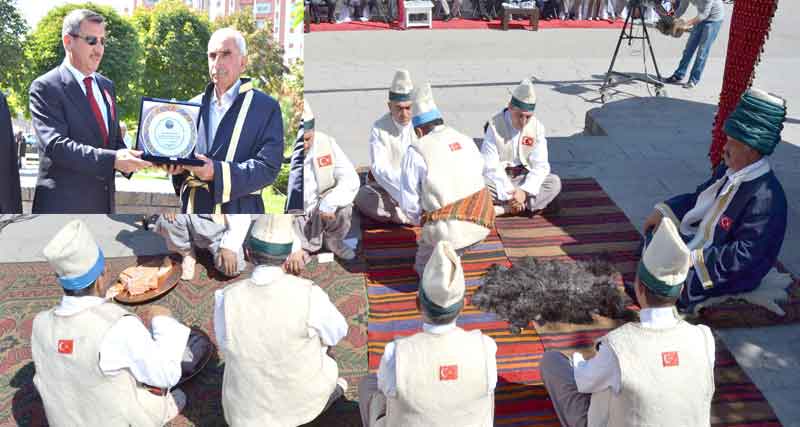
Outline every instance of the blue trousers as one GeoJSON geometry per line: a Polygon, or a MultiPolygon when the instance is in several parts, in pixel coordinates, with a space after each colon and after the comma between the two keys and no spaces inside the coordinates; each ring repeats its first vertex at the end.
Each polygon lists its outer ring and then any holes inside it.
{"type": "Polygon", "coordinates": [[[700,81],[711,46],[716,39],[723,21],[704,21],[695,25],[691,32],[683,53],[679,66],[673,75],[677,78],[682,80],[685,76],[690,62],[696,51],[698,51],[688,80],[696,84],[700,81]]]}

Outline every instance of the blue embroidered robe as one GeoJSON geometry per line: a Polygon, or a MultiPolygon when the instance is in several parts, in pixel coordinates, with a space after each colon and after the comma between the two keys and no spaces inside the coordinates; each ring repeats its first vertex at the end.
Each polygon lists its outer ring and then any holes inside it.
{"type": "MultiPolygon", "coordinates": [[[[214,180],[208,183],[207,188],[202,187],[195,190],[193,204],[195,213],[214,213],[215,205],[221,204],[221,213],[232,214],[240,213],[259,214],[266,212],[259,191],[274,182],[282,166],[284,145],[283,136],[283,120],[278,102],[271,97],[253,88],[249,79],[242,78],[238,96],[220,121],[215,137],[208,135],[208,127],[211,103],[214,99],[214,84],[209,84],[202,96],[202,106],[200,112],[202,127],[197,131],[205,133],[205,141],[214,141],[206,156],[214,161],[214,180]],[[253,91],[253,98],[242,128],[238,145],[232,162],[225,162],[237,119],[248,91],[253,91]]],[[[173,176],[173,183],[181,199],[182,212],[187,212],[187,206],[192,192],[183,186],[188,174],[173,176]]]]}
{"type": "MultiPolygon", "coordinates": [[[[787,200],[783,189],[772,170],[753,180],[742,183],[715,226],[712,245],[702,251],[701,268],[706,268],[712,283],[710,287],[704,287],[695,268],[690,271],[679,305],[684,306],[692,305],[707,298],[750,291],[757,288],[763,278],[775,264],[784,239],[787,223],[787,200]]],[[[716,169],[711,179],[700,185],[694,192],[676,196],[664,202],[679,221],[694,207],[700,193],[724,176],[727,168],[723,165],[716,169]]],[[[687,244],[693,236],[683,236],[687,244]]]]}

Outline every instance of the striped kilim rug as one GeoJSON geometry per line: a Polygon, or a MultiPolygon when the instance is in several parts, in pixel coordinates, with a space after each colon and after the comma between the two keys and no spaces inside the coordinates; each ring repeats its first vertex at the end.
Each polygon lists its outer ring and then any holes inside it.
{"type": "MultiPolygon", "coordinates": [[[[509,259],[531,256],[567,260],[584,259],[602,255],[608,256],[627,281],[633,281],[639,256],[640,235],[622,211],[615,204],[594,179],[564,179],[562,183],[561,205],[562,209],[559,214],[546,218],[539,216],[532,218],[497,218],[497,229],[509,259]]],[[[716,393],[712,409],[712,424],[730,426],[766,426],[779,425],[777,418],[765,398],[737,363],[722,341],[717,340],[716,367],[715,371],[716,393]]],[[[588,358],[593,354],[593,342],[621,324],[614,320],[598,317],[593,324],[583,325],[560,323],[536,324],[535,328],[545,349],[561,351],[567,354],[578,351],[588,358]]],[[[730,320],[734,315],[726,310],[724,318],[730,322],[725,326],[734,326],[730,320]]]]}
{"type": "MultiPolygon", "coordinates": [[[[542,385],[538,364],[544,349],[534,329],[525,330],[521,335],[512,335],[508,323],[497,318],[494,314],[482,312],[469,303],[469,298],[479,286],[488,267],[496,263],[509,265],[497,234],[493,231],[485,240],[463,256],[462,260],[467,286],[467,305],[457,324],[466,330],[479,329],[493,338],[498,344],[498,386],[496,394],[496,425],[511,426],[528,426],[559,425],[542,385]]],[[[369,303],[368,343],[369,367],[371,372],[377,371],[385,345],[396,337],[411,335],[421,330],[421,320],[415,304],[418,279],[413,267],[418,228],[394,226],[381,226],[365,223],[363,227],[363,244],[367,267],[367,291],[369,303]]]]}

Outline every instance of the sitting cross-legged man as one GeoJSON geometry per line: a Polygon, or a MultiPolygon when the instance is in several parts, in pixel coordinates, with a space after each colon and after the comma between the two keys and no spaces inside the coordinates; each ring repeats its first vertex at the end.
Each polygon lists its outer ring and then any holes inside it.
{"type": "Polygon", "coordinates": [[[308,253],[316,252],[326,247],[343,261],[352,261],[356,256],[354,250],[346,245],[344,240],[351,226],[353,203],[360,186],[360,181],[355,168],[333,138],[315,129],[315,119],[307,98],[304,103],[303,123],[304,127],[304,141],[306,153],[304,161],[304,215],[295,217],[295,224],[304,251],[308,253]]]}
{"type": "Polygon", "coordinates": [[[377,375],[365,376],[359,385],[359,405],[364,426],[465,426],[486,427],[494,425],[494,392],[497,381],[496,355],[497,347],[493,339],[477,330],[466,332],[455,324],[464,306],[465,281],[460,259],[449,242],[441,241],[437,245],[425,269],[417,295],[417,306],[422,316],[422,331],[408,337],[398,338],[386,345],[377,375]]]}
{"type": "Polygon", "coordinates": [[[656,205],[654,212],[645,220],[644,231],[650,230],[664,218],[674,222],[691,251],[692,268],[678,305],[682,310],[691,311],[694,306],[712,297],[748,293],[757,289],[764,278],[775,265],[786,233],[788,211],[786,195],[767,158],[781,140],[781,132],[786,115],[786,100],[756,89],[751,89],[744,93],[734,112],[727,119],[723,128],[728,138],[724,150],[724,165],[720,165],[709,180],[699,186],[694,192],[676,196],[656,205]]]}
{"type": "Polygon", "coordinates": [[[270,215],[262,215],[255,219],[247,245],[250,259],[256,266],[250,278],[238,281],[215,292],[214,313],[214,329],[225,364],[222,391],[222,405],[226,422],[233,426],[297,426],[312,421],[344,394],[347,388],[346,380],[338,377],[337,362],[327,354],[329,347],[336,345],[347,333],[348,327],[345,319],[328,297],[327,293],[311,281],[285,273],[281,266],[292,247],[263,236],[276,236],[285,232],[288,225],[283,221],[273,221],[270,215]]]}
{"type": "Polygon", "coordinates": [[[407,224],[411,223],[400,207],[401,191],[400,177],[403,157],[411,143],[416,137],[411,121],[411,94],[413,86],[409,73],[405,70],[397,70],[388,95],[389,112],[385,114],[374,123],[369,139],[370,169],[368,183],[360,188],[355,200],[356,205],[361,213],[374,220],[385,223],[407,224]]]}
{"type": "Polygon", "coordinates": [[[558,210],[556,198],[561,190],[561,182],[559,177],[551,172],[544,126],[534,115],[536,100],[534,88],[531,82],[526,79],[515,88],[507,107],[495,115],[485,126],[485,133],[481,151],[485,164],[484,175],[487,185],[492,193],[496,214],[501,215],[506,214],[535,213],[540,211],[553,212],[558,210]]]}
{"type": "Polygon", "coordinates": [[[482,173],[484,166],[480,152],[471,138],[446,125],[435,103],[430,85],[426,84],[414,91],[412,110],[413,114],[412,122],[418,137],[409,147],[403,159],[401,178],[402,191],[401,207],[414,224],[420,224],[423,230],[419,238],[414,267],[420,278],[436,243],[444,240],[449,241],[460,255],[486,238],[494,224],[495,216],[490,193],[485,185],[482,173]]]}
{"type": "Polygon", "coordinates": [[[32,356],[36,372],[33,381],[42,400],[49,425],[61,426],[162,426],[177,415],[188,402],[185,393],[177,388],[167,392],[184,378],[191,377],[203,367],[198,361],[205,360],[214,347],[204,334],[197,334],[173,318],[169,309],[156,305],[148,306],[141,318],[105,297],[114,283],[102,252],[84,222],[75,220],[63,227],[44,248],[43,254],[55,271],[64,294],[57,307],[38,313],[33,322],[31,338],[32,356]]]}
{"type": "Polygon", "coordinates": [[[181,279],[189,281],[195,277],[196,257],[196,249],[208,249],[213,257],[216,270],[228,277],[233,277],[239,274],[245,267],[244,253],[242,246],[251,222],[251,214],[224,214],[220,215],[204,214],[161,214],[156,222],[156,232],[164,237],[168,249],[179,254],[182,258],[182,274],[181,279]]]}
{"type": "Polygon", "coordinates": [[[708,327],[686,323],[676,315],[675,306],[691,264],[689,251],[673,223],[664,218],[646,245],[635,279],[635,293],[641,307],[640,322],[628,323],[612,331],[598,340],[598,354],[586,361],[580,353],[574,353],[571,360],[558,351],[545,351],[540,364],[542,378],[561,424],[568,427],[581,426],[709,426],[711,401],[714,394],[715,341],[708,327]]]}

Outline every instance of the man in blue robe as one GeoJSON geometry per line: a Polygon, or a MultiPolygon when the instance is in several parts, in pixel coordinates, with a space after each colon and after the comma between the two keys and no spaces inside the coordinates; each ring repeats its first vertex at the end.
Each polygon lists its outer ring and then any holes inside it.
{"type": "Polygon", "coordinates": [[[645,220],[644,229],[647,234],[664,217],[671,219],[676,225],[690,250],[693,267],[686,281],[678,306],[687,311],[697,304],[709,298],[749,292],[757,288],[761,281],[775,264],[784,239],[787,223],[787,203],[786,196],[767,159],[778,143],[786,114],[786,100],[756,89],[749,89],[742,97],[736,109],[726,121],[724,129],[728,137],[724,150],[725,164],[716,169],[711,179],[699,186],[694,192],[676,196],[656,205],[654,212],[645,220]]]}
{"type": "Polygon", "coordinates": [[[203,166],[169,167],[168,171],[173,175],[173,183],[181,200],[183,213],[216,214],[232,214],[239,213],[258,214],[266,212],[260,195],[263,188],[273,183],[279,173],[283,158],[283,124],[280,108],[276,100],[254,88],[250,79],[239,77],[247,64],[247,53],[245,41],[240,32],[230,28],[215,31],[208,43],[208,61],[211,80],[204,93],[195,98],[193,102],[201,102],[199,133],[195,156],[205,162],[203,166]]]}

